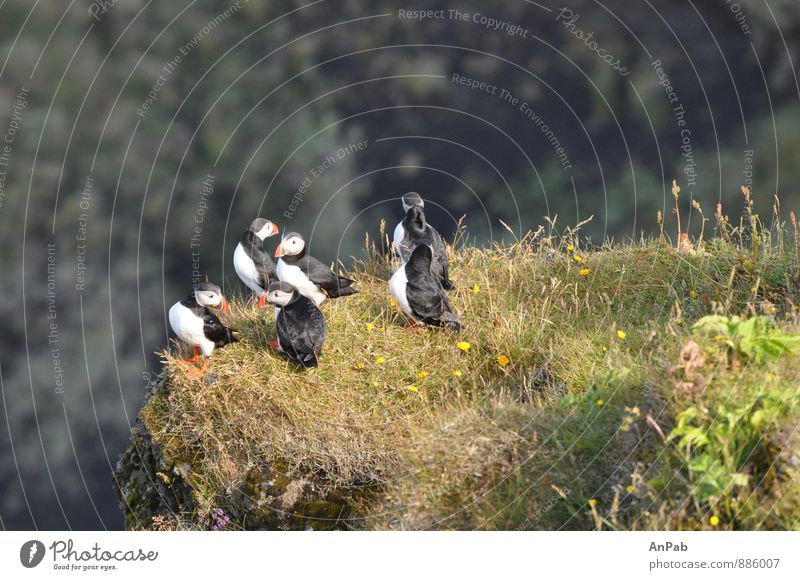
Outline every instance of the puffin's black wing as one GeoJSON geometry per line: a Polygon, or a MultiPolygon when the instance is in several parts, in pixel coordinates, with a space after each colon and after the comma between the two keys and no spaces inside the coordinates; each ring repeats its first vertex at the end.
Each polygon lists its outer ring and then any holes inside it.
{"type": "Polygon", "coordinates": [[[276,326],[280,344],[286,354],[293,358],[306,367],[317,367],[317,357],[321,352],[326,334],[326,323],[322,313],[311,300],[301,296],[299,299],[281,309],[276,320],[276,326]]]}
{"type": "Polygon", "coordinates": [[[315,258],[306,255],[301,262],[300,267],[309,279],[332,298],[351,295],[359,292],[352,287],[353,280],[338,275],[327,266],[315,258]]]}
{"type": "Polygon", "coordinates": [[[428,225],[428,237],[431,241],[431,245],[433,250],[433,254],[432,271],[439,279],[442,285],[445,290],[451,290],[456,288],[449,278],[448,263],[447,247],[441,236],[432,226],[428,225]]]}
{"type": "Polygon", "coordinates": [[[457,318],[453,313],[446,294],[439,280],[431,271],[431,249],[425,245],[421,245],[414,250],[410,262],[405,266],[407,279],[406,295],[411,309],[415,316],[427,324],[438,326],[443,325],[453,330],[458,331],[462,328],[457,318]]]}
{"type": "Polygon", "coordinates": [[[220,348],[228,344],[239,341],[235,334],[236,330],[230,328],[224,325],[215,314],[206,308],[203,317],[204,326],[203,327],[204,335],[210,340],[214,342],[216,348],[220,348]]]}
{"type": "Polygon", "coordinates": [[[276,264],[272,256],[264,250],[261,240],[251,231],[248,230],[242,237],[241,242],[247,254],[253,261],[259,276],[259,281],[264,289],[268,288],[271,283],[278,280],[276,272],[276,264]]]}

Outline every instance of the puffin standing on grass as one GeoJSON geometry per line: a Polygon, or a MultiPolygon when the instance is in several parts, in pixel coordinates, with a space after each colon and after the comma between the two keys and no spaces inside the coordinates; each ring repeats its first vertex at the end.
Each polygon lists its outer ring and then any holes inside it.
{"type": "Polygon", "coordinates": [[[244,284],[259,296],[258,307],[263,308],[266,304],[266,290],[271,282],[277,281],[276,265],[272,257],[264,250],[262,245],[264,240],[279,233],[279,227],[270,221],[262,218],[256,218],[244,233],[235,250],[233,258],[235,271],[244,284]]]}
{"type": "Polygon", "coordinates": [[[421,244],[416,247],[411,254],[409,261],[405,263],[394,273],[389,282],[390,292],[404,314],[418,324],[425,324],[439,327],[443,326],[450,330],[457,332],[461,330],[461,325],[457,316],[453,313],[446,294],[439,280],[431,271],[433,253],[431,247],[426,244],[421,244]]]}
{"type": "Polygon", "coordinates": [[[304,296],[292,285],[286,282],[274,282],[268,288],[267,295],[269,302],[276,306],[276,328],[277,340],[268,342],[270,346],[279,352],[283,352],[306,368],[318,366],[317,358],[321,353],[326,334],[326,323],[322,313],[312,300],[304,296]]]}
{"type": "Polygon", "coordinates": [[[194,356],[183,361],[193,363],[199,362],[201,351],[204,359],[201,367],[192,369],[187,373],[192,379],[203,375],[208,365],[208,360],[215,348],[220,348],[228,344],[238,341],[234,330],[224,325],[209,308],[219,308],[222,313],[228,313],[228,305],[219,287],[213,283],[202,282],[197,287],[187,298],[174,304],[169,311],[169,320],[171,328],[180,339],[194,347],[194,356]]]}
{"type": "Polygon", "coordinates": [[[429,245],[432,249],[433,256],[432,265],[433,271],[441,283],[443,288],[450,291],[456,287],[449,278],[447,248],[445,243],[441,236],[431,225],[426,222],[424,211],[424,201],[416,192],[410,192],[402,196],[402,203],[406,216],[395,228],[393,238],[393,246],[395,251],[404,262],[408,262],[414,249],[421,244],[429,245]]]}
{"type": "Polygon", "coordinates": [[[306,254],[304,238],[300,234],[292,232],[285,234],[274,255],[278,258],[276,269],[278,279],[282,282],[287,282],[296,288],[299,293],[313,301],[317,307],[327,298],[335,298],[354,294],[359,292],[352,287],[353,280],[338,275],[320,261],[306,254]]]}

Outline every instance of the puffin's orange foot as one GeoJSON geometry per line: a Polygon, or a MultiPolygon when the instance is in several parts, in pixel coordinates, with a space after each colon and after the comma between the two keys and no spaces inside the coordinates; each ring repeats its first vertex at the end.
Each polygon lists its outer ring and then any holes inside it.
{"type": "Polygon", "coordinates": [[[259,298],[257,305],[258,308],[262,308],[266,307],[266,301],[267,295],[268,294],[264,293],[259,298]]]}
{"type": "Polygon", "coordinates": [[[201,367],[190,369],[187,373],[188,378],[193,379],[197,379],[202,377],[205,373],[207,369],[208,365],[208,359],[205,359],[201,367]]]}
{"type": "Polygon", "coordinates": [[[267,345],[274,350],[278,351],[280,347],[277,339],[271,339],[267,341],[267,345]]]}
{"type": "Polygon", "coordinates": [[[199,362],[200,352],[199,347],[195,346],[194,349],[194,356],[189,358],[183,359],[184,362],[195,364],[199,362]]]}

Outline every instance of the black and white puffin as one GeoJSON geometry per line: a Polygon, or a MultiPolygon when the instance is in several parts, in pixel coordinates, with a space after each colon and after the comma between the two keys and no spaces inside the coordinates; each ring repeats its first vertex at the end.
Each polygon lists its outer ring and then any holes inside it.
{"type": "Polygon", "coordinates": [[[304,296],[292,285],[286,282],[273,282],[269,287],[267,293],[269,302],[276,306],[276,341],[270,341],[270,346],[294,359],[305,367],[318,367],[317,358],[321,353],[326,334],[326,322],[322,313],[312,300],[304,296]]]}
{"type": "Polygon", "coordinates": [[[271,255],[264,250],[262,245],[264,240],[279,233],[279,229],[277,225],[263,218],[256,218],[244,233],[234,252],[233,260],[236,273],[246,286],[259,296],[258,307],[264,307],[266,303],[266,290],[271,282],[277,281],[276,265],[271,255]]]}
{"type": "Polygon", "coordinates": [[[208,364],[208,358],[215,349],[237,341],[234,330],[224,325],[209,308],[219,308],[222,313],[228,313],[228,305],[219,287],[213,283],[202,282],[191,292],[187,298],[174,304],[169,311],[169,320],[171,328],[180,339],[194,347],[194,356],[184,362],[198,363],[201,352],[205,358],[201,367],[192,369],[188,373],[190,377],[198,377],[204,373],[208,364]]]}
{"type": "Polygon", "coordinates": [[[419,324],[427,324],[433,326],[442,326],[457,332],[461,330],[461,325],[457,316],[453,313],[447,296],[438,278],[431,272],[432,250],[427,244],[420,244],[412,252],[409,260],[396,270],[389,282],[390,292],[403,313],[412,320],[419,324]]]}
{"type": "Polygon", "coordinates": [[[275,252],[275,257],[279,258],[276,267],[277,276],[280,281],[290,283],[304,296],[312,300],[317,307],[327,298],[335,298],[354,294],[359,292],[352,287],[353,280],[340,276],[334,272],[326,265],[306,253],[304,239],[299,233],[286,233],[275,252]]]}
{"type": "Polygon", "coordinates": [[[416,192],[411,192],[402,196],[402,204],[406,214],[404,218],[395,228],[393,238],[393,247],[402,261],[408,262],[413,251],[418,245],[423,244],[431,246],[433,253],[432,269],[434,273],[439,279],[444,289],[451,290],[456,288],[449,277],[447,249],[446,245],[440,234],[426,221],[424,211],[424,201],[416,192]]]}

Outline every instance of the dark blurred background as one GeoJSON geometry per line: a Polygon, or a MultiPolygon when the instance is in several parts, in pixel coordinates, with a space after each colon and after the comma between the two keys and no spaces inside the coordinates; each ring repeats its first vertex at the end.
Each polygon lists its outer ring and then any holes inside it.
{"type": "Polygon", "coordinates": [[[227,293],[242,293],[229,259],[240,235],[254,217],[264,216],[311,239],[311,253],[327,260],[361,257],[365,232],[375,238],[381,217],[392,227],[402,217],[397,197],[413,189],[429,200],[429,219],[447,236],[464,214],[471,243],[486,244],[509,236],[500,219],[519,235],[557,214],[560,227],[595,216],[584,232],[597,242],[607,237],[623,239],[657,230],[656,211],[669,213],[671,179],[679,181],[686,216],[692,198],[711,216],[718,201],[733,218],[742,210],[740,184],[751,185],[759,212],[769,215],[776,194],[787,212],[800,198],[800,88],[795,68],[800,64],[800,4],[795,0],[609,2],[570,0],[568,4],[520,0],[401,4],[380,0],[288,2],[119,0],[115,2],[0,0],[0,285],[0,526],[7,529],[121,528],[122,520],[113,492],[111,470],[124,447],[148,378],[160,369],[156,352],[167,344],[166,309],[190,290],[194,269],[224,284],[227,293]],[[412,10],[438,10],[420,21],[412,10]]]}

